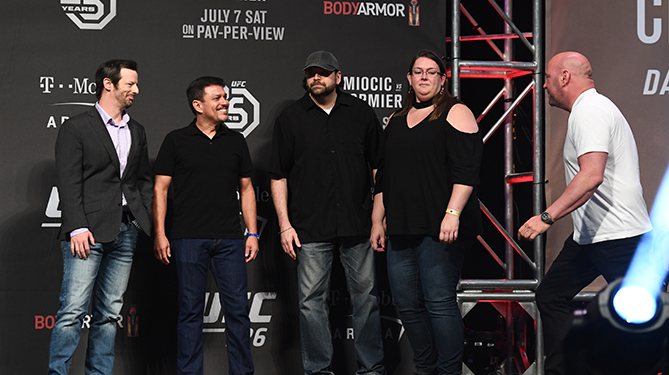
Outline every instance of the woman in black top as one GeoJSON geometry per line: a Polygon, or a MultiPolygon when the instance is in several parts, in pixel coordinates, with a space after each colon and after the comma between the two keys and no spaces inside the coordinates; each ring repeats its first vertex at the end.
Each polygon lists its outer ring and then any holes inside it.
{"type": "Polygon", "coordinates": [[[414,352],[414,364],[418,375],[439,374],[462,374],[463,325],[456,299],[456,289],[466,249],[470,247],[482,229],[475,186],[479,183],[479,170],[483,145],[473,113],[445,90],[446,79],[445,68],[440,58],[432,51],[422,50],[413,58],[407,77],[409,84],[407,99],[402,109],[391,117],[384,132],[384,160],[378,170],[370,241],[375,250],[384,252],[387,238],[388,249],[388,274],[394,299],[414,352]]]}

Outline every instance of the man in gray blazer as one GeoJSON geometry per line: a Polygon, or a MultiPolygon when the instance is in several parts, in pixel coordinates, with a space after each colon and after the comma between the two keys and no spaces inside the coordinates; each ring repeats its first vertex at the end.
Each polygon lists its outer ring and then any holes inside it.
{"type": "Polygon", "coordinates": [[[126,111],[132,104],[139,91],[136,62],[128,60],[110,60],[100,65],[96,72],[97,100],[95,107],[65,122],[59,132],[55,149],[62,222],[60,238],[64,264],[64,272],[60,295],[60,307],[52,333],[49,357],[49,374],[67,374],[84,324],[89,327],[86,361],[86,374],[112,374],[115,334],[122,319],[120,315],[139,231],[150,235],[151,227],[152,177],[149,164],[145,130],[139,123],[131,119],[126,111]],[[92,315],[86,319],[89,303],[92,299],[92,315]]]}

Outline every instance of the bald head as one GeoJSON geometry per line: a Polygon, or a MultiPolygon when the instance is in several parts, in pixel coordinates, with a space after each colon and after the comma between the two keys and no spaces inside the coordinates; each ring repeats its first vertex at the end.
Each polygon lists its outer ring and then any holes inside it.
{"type": "Polygon", "coordinates": [[[570,111],[573,104],[580,94],[589,89],[594,88],[594,82],[592,78],[592,68],[587,58],[582,54],[575,52],[565,52],[555,55],[549,62],[546,69],[546,81],[544,86],[549,96],[549,104],[570,111]]]}
{"type": "Polygon", "coordinates": [[[574,78],[592,80],[592,68],[587,58],[582,54],[575,52],[565,52],[555,55],[551,61],[552,62],[554,61],[560,70],[565,69],[569,70],[574,78]]]}

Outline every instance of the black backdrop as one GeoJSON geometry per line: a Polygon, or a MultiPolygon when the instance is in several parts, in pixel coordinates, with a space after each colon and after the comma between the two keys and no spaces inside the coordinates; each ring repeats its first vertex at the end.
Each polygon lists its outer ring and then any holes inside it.
{"type": "MultiPolygon", "coordinates": [[[[427,47],[445,55],[446,9],[445,1],[419,1],[419,25],[410,25],[410,1],[385,2],[196,0],[192,1],[68,0],[1,1],[0,5],[0,118],[3,134],[0,138],[0,193],[0,374],[37,374],[46,372],[48,347],[62,276],[62,257],[56,237],[60,217],[54,171],[53,148],[59,126],[68,117],[81,112],[94,103],[94,72],[98,64],[112,58],[129,58],[138,61],[140,93],[129,113],[147,128],[150,158],[154,158],[165,134],[192,120],[184,90],[190,81],[202,75],[222,76],[229,84],[231,103],[229,127],[244,132],[257,170],[252,178],[257,193],[261,254],[248,268],[254,360],[258,374],[298,374],[301,368],[295,285],[295,263],[280,251],[267,171],[274,118],[285,105],[301,96],[302,67],[309,52],[327,48],[340,59],[346,90],[367,100],[383,122],[401,103],[406,87],[406,65],[417,50],[427,47]]],[[[115,374],[175,374],[176,271],[173,266],[163,266],[153,258],[150,239],[144,238],[139,245],[123,310],[124,326],[117,336],[115,374]],[[136,324],[127,325],[132,314],[136,324]]],[[[411,373],[411,351],[396,316],[382,270],[379,277],[388,368],[394,373],[411,373]]],[[[337,347],[335,370],[353,372],[355,368],[349,331],[350,320],[346,290],[339,276],[334,278],[331,302],[333,330],[337,347]]],[[[216,284],[210,283],[205,316],[205,373],[227,373],[222,316],[215,297],[216,284]]],[[[86,327],[70,373],[83,374],[86,327]]],[[[380,271],[385,265],[383,256],[378,257],[380,271]]]]}

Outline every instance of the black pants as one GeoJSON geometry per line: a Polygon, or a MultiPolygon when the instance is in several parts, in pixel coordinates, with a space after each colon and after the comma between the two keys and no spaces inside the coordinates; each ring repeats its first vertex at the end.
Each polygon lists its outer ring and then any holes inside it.
{"type": "Polygon", "coordinates": [[[539,286],[536,293],[536,302],[542,318],[546,358],[545,365],[545,375],[564,375],[565,360],[562,348],[562,343],[569,329],[566,325],[570,317],[570,303],[572,298],[601,274],[609,282],[619,278],[624,277],[642,236],[637,236],[624,239],[606,241],[588,245],[580,245],[575,242],[572,234],[565,242],[560,253],[552,265],[539,286]]]}

